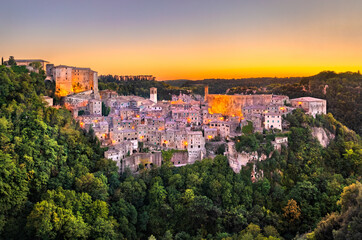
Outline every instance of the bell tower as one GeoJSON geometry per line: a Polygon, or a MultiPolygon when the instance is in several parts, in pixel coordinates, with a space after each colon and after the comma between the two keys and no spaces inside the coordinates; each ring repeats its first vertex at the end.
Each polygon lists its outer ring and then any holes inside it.
{"type": "Polygon", "coordinates": [[[150,87],[150,100],[154,102],[155,103],[157,103],[157,88],[152,87],[151,89],[150,87]]]}
{"type": "Polygon", "coordinates": [[[204,95],[204,101],[206,102],[207,101],[208,91],[208,85],[205,85],[204,92],[205,97],[204,95]]]}

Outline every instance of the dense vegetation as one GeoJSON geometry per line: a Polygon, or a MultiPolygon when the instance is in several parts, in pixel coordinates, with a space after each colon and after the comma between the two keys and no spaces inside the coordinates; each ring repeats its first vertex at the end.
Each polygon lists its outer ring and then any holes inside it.
{"type": "Polygon", "coordinates": [[[322,72],[314,76],[304,78],[297,84],[292,85],[290,84],[285,85],[277,84],[268,86],[269,91],[279,94],[285,94],[292,98],[304,96],[309,96],[326,99],[327,101],[327,111],[332,113],[337,119],[350,128],[354,130],[359,134],[362,134],[362,99],[361,95],[362,81],[362,75],[359,73],[347,72],[338,74],[334,72],[322,72]]]}
{"type": "Polygon", "coordinates": [[[150,87],[157,87],[158,99],[161,100],[171,100],[171,96],[174,94],[178,94],[181,92],[185,93],[194,90],[193,88],[185,88],[175,87],[170,85],[163,82],[152,80],[142,80],[124,81],[120,81],[116,79],[111,75],[103,75],[99,77],[99,89],[102,90],[108,89],[116,91],[120,95],[135,95],[144,97],[148,98],[150,94],[150,87]]]}
{"type": "Polygon", "coordinates": [[[171,80],[164,82],[173,86],[182,87],[190,87],[197,88],[197,91],[200,91],[199,94],[203,94],[203,86],[208,85],[210,94],[224,94],[227,90],[237,86],[241,86],[249,88],[262,88],[267,86],[271,84],[291,84],[298,83],[302,79],[298,77],[292,78],[270,78],[264,77],[266,78],[254,78],[232,79],[208,79],[192,81],[190,80],[171,80]]]}
{"type": "MultiPolygon", "coordinates": [[[[314,119],[298,111],[286,118],[290,122],[289,147],[283,148],[280,154],[276,152],[268,159],[257,164],[257,171],[264,175],[253,183],[250,177],[253,166],[249,165],[238,174],[232,172],[225,156],[217,156],[214,160],[208,159],[180,168],[172,167],[167,160],[160,168],[144,169],[138,175],[124,174],[120,176],[114,162],[103,158],[103,151],[92,133],[84,133],[67,110],[46,107],[39,96],[47,91],[42,73],[29,73],[23,68],[14,66],[10,68],[0,66],[0,239],[198,239],[290,239],[299,234],[310,232],[306,237],[313,239],[320,236],[327,238],[331,233],[340,236],[348,230],[351,239],[359,239],[361,189],[360,184],[362,157],[360,137],[333,118],[332,114],[314,119]],[[311,135],[310,126],[324,127],[336,135],[335,139],[325,150],[311,135]]],[[[273,138],[272,133],[261,136],[245,131],[246,136],[239,139],[246,146],[259,151],[269,150],[260,145],[273,138]]]]}

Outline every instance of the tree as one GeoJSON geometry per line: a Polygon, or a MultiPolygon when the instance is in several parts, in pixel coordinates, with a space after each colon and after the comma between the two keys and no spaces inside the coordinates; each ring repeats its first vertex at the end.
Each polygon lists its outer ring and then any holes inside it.
{"type": "Polygon", "coordinates": [[[41,70],[42,66],[42,64],[40,62],[36,61],[37,62],[33,62],[29,64],[30,66],[34,68],[34,69],[38,71],[41,70]]]}
{"type": "Polygon", "coordinates": [[[36,236],[42,239],[53,239],[64,238],[68,239],[87,238],[89,234],[90,229],[88,225],[83,221],[82,217],[78,216],[74,216],[70,210],[58,207],[52,203],[45,201],[36,204],[33,209],[28,218],[27,228],[36,236]]]}
{"type": "Polygon", "coordinates": [[[12,66],[16,66],[17,64],[14,58],[14,56],[10,56],[8,62],[7,60],[7,65],[12,66]]]}
{"type": "Polygon", "coordinates": [[[165,201],[167,194],[167,192],[163,186],[158,183],[160,182],[157,182],[150,188],[149,193],[149,198],[151,203],[153,204],[160,205],[165,201]]]}
{"type": "Polygon", "coordinates": [[[107,186],[100,178],[94,177],[94,175],[90,173],[86,173],[88,174],[82,176],[82,177],[76,179],[75,186],[76,186],[76,190],[80,192],[87,192],[95,201],[95,199],[106,200],[108,196],[108,188],[107,186]]]}
{"type": "Polygon", "coordinates": [[[108,116],[110,112],[110,107],[107,107],[104,103],[103,101],[102,103],[102,116],[108,116]]]}
{"type": "Polygon", "coordinates": [[[294,222],[294,221],[299,219],[301,215],[301,211],[297,203],[294,199],[290,199],[287,204],[283,209],[284,214],[282,215],[290,222],[294,222]]]}

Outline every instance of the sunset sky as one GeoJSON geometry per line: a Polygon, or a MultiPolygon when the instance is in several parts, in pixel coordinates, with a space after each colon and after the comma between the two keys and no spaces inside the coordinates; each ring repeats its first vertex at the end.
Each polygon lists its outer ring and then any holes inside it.
{"type": "Polygon", "coordinates": [[[232,78],[272,76],[303,76],[315,74],[323,70],[346,71],[355,71],[362,70],[362,0],[356,0],[191,0],[108,0],[90,1],[17,0],[1,2],[0,13],[0,55],[7,59],[11,54],[17,58],[40,58],[55,64],[63,64],[91,68],[102,74],[135,75],[142,74],[153,74],[158,80],[179,79],[232,78]]]}

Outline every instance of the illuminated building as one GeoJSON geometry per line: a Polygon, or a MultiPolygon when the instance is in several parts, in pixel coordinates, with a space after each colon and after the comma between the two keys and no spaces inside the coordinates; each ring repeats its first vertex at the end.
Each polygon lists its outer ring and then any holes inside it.
{"type": "Polygon", "coordinates": [[[76,93],[82,92],[90,90],[94,91],[95,94],[98,94],[98,74],[94,71],[89,68],[80,68],[62,65],[53,67],[50,71],[53,80],[56,84],[56,95],[61,97],[76,93]]]}
{"type": "Polygon", "coordinates": [[[326,108],[327,103],[326,100],[322,99],[315,98],[311,97],[300,97],[302,98],[291,99],[291,101],[290,101],[293,107],[300,108],[301,108],[307,113],[305,114],[309,114],[315,117],[317,113],[318,114],[325,114],[327,113],[326,108]]]}

